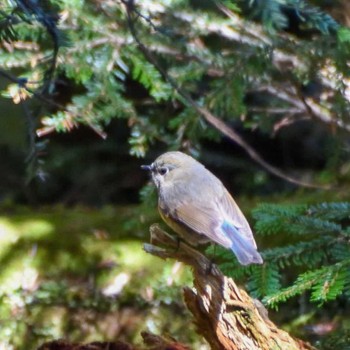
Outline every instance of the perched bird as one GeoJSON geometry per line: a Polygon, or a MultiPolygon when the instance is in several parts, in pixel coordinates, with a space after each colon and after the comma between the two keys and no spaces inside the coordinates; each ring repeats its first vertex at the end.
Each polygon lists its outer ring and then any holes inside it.
{"type": "Polygon", "coordinates": [[[180,152],[167,152],[158,157],[151,165],[143,165],[142,169],[150,171],[158,192],[158,209],[163,220],[177,233],[184,239],[194,246],[212,241],[224,247],[232,250],[241,264],[246,265],[253,263],[262,264],[263,260],[259,253],[250,227],[243,214],[220,180],[215,176],[200,163],[190,156],[180,152]]]}

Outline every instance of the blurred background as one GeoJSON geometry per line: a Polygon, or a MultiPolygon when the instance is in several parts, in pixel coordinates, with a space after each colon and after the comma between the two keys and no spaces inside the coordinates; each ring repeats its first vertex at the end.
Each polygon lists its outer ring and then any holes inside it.
{"type": "MultiPolygon", "coordinates": [[[[279,259],[278,270],[270,270],[272,278],[256,286],[263,272],[252,269],[239,270],[233,258],[226,270],[261,300],[294,284],[299,275],[339,263],[347,271],[350,257],[348,237],[341,246],[348,250],[335,258],[328,252],[309,263],[277,258],[272,248],[292,245],[311,236],[294,236],[285,228],[272,238],[256,225],[264,209],[257,209],[261,203],[280,205],[318,205],[325,202],[348,203],[350,195],[349,118],[349,95],[350,9],[347,1],[180,1],[135,1],[135,8],[118,1],[54,1],[33,3],[19,0],[9,2],[3,0],[0,15],[0,111],[0,349],[34,349],[47,340],[63,338],[79,342],[98,340],[141,342],[140,332],[145,329],[158,334],[168,334],[196,349],[209,349],[204,340],[197,334],[182,300],[182,286],[191,284],[191,270],[176,261],[161,261],[143,252],[143,243],[149,241],[148,225],[159,220],[155,190],[139,165],[151,163],[159,154],[169,150],[182,150],[197,158],[224,182],[257,232],[256,239],[267,259],[279,259]],[[238,142],[208,120],[193,106],[192,101],[210,112],[239,136],[238,142]]],[[[334,297],[326,293],[324,299],[312,300],[312,288],[280,300],[270,311],[271,318],[284,328],[324,349],[349,349],[349,303],[350,275],[344,273],[334,297]]],[[[332,216],[343,236],[348,234],[350,211],[345,203],[343,216],[332,216]]]]}

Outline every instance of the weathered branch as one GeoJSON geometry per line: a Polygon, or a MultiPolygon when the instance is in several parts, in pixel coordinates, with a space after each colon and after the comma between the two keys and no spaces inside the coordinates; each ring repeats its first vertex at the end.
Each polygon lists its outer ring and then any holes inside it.
{"type": "Polygon", "coordinates": [[[198,328],[198,332],[204,336],[214,350],[269,350],[273,349],[294,350],[309,350],[316,349],[309,344],[294,338],[284,331],[280,329],[268,318],[266,308],[258,301],[253,299],[242,289],[238,287],[232,279],[227,277],[202,254],[185,243],[180,242],[162,230],[156,224],[151,226],[151,244],[145,244],[144,248],[146,252],[164,259],[171,258],[176,259],[192,267],[194,280],[194,288],[184,288],[184,296],[187,307],[194,316],[194,320],[198,328]]]}

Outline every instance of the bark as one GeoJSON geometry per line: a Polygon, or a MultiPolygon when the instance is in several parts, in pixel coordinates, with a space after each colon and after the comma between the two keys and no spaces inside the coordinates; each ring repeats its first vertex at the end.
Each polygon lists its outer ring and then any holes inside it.
{"type": "Polygon", "coordinates": [[[280,329],[268,318],[267,311],[259,301],[253,299],[242,289],[238,287],[232,279],[223,275],[219,269],[206,258],[203,254],[166,233],[155,224],[151,226],[151,244],[145,244],[144,249],[148,252],[163,259],[170,258],[176,259],[192,267],[194,280],[194,288],[185,287],[184,292],[184,298],[187,306],[193,316],[199,332],[208,342],[213,350],[278,350],[308,350],[315,349],[310,344],[292,337],[286,332],[280,329]]]}

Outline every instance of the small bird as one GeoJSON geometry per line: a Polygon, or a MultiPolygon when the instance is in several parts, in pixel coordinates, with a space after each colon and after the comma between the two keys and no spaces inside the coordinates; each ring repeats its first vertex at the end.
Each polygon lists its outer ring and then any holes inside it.
{"type": "Polygon", "coordinates": [[[245,217],[233,199],[220,180],[195,159],[181,152],[167,152],[158,157],[151,165],[144,165],[140,168],[150,171],[158,193],[158,209],[163,220],[177,233],[190,244],[194,246],[212,241],[224,247],[232,250],[242,265],[248,265],[253,263],[262,264],[263,260],[259,253],[250,227],[245,217]]]}

